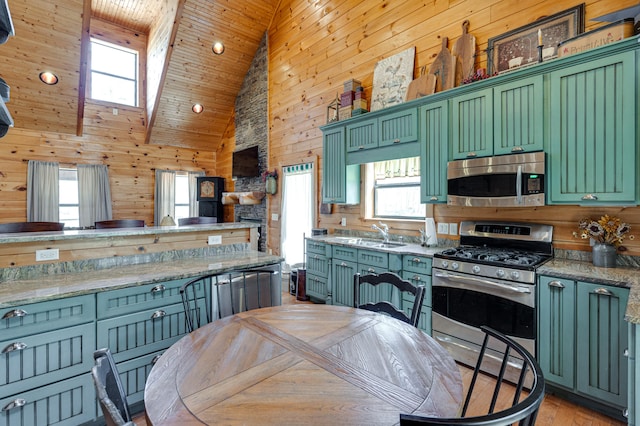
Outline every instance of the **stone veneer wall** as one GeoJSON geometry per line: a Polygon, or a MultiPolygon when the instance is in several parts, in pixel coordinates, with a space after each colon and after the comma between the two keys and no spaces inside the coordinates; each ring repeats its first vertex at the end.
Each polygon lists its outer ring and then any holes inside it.
{"type": "MultiPolygon", "coordinates": [[[[268,83],[267,40],[267,33],[265,33],[243,82],[242,87],[236,99],[235,106],[235,119],[236,151],[257,145],[259,149],[259,155],[260,173],[266,171],[268,166],[268,83]]],[[[244,220],[249,220],[260,223],[258,247],[260,251],[266,251],[267,213],[266,196],[259,205],[234,205],[234,220],[238,222],[244,220]]],[[[239,178],[235,181],[235,191],[264,191],[264,184],[261,177],[239,178]]]]}

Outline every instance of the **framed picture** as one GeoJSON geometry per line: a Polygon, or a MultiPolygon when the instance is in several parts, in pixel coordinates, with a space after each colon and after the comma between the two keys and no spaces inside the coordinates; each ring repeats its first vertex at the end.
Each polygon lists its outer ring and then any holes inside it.
{"type": "Polygon", "coordinates": [[[373,111],[377,110],[404,102],[409,84],[413,81],[413,77],[415,54],[415,46],[392,56],[377,62],[374,70],[372,96],[370,110],[373,111]]]}
{"type": "Polygon", "coordinates": [[[489,39],[487,51],[488,59],[488,68],[491,74],[498,73],[537,63],[539,59],[538,45],[540,37],[542,41],[542,59],[545,60],[557,57],[558,44],[568,39],[584,32],[584,3],[564,11],[538,20],[532,23],[489,39]]]}
{"type": "Polygon", "coordinates": [[[224,188],[223,189],[224,182],[223,178],[217,177],[197,177],[197,201],[221,201],[221,194],[224,188]]]}

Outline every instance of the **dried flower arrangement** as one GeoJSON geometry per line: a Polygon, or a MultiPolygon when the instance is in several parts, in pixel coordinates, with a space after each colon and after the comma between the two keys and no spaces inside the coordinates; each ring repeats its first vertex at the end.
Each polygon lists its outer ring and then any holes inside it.
{"type": "MultiPolygon", "coordinates": [[[[574,237],[578,237],[585,239],[591,238],[598,243],[610,244],[616,246],[620,245],[631,228],[628,224],[622,222],[620,218],[604,215],[599,220],[587,219],[582,219],[579,223],[579,231],[574,233],[574,237]]],[[[634,235],[628,235],[630,240],[634,239],[634,235]]]]}
{"type": "Polygon", "coordinates": [[[277,179],[278,178],[278,174],[277,169],[275,169],[272,171],[267,170],[262,173],[262,181],[264,182],[270,177],[277,179]]]}

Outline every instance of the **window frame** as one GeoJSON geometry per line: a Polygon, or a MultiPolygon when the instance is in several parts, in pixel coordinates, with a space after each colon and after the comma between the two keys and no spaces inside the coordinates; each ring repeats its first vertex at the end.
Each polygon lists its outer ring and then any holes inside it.
{"type": "Polygon", "coordinates": [[[376,189],[379,187],[383,187],[387,188],[394,187],[400,188],[405,187],[416,187],[419,194],[420,190],[420,179],[418,175],[418,182],[412,183],[408,182],[404,183],[381,185],[376,184],[374,162],[370,163],[366,163],[364,169],[365,178],[364,179],[364,218],[371,220],[389,220],[412,221],[423,221],[426,214],[426,206],[424,203],[420,203],[424,208],[424,212],[417,216],[377,215],[376,208],[377,194],[376,189]]]}
{"type": "Polygon", "coordinates": [[[80,229],[79,222],[79,192],[78,171],[77,167],[59,166],[59,171],[60,175],[58,179],[58,184],[61,186],[62,177],[63,171],[71,171],[75,173],[77,204],[72,204],[62,203],[59,195],[58,201],[59,217],[60,217],[59,221],[65,223],[65,229],[80,229]],[[76,226],[69,226],[67,221],[62,219],[62,214],[61,209],[64,207],[75,207],[77,210],[77,216],[76,220],[77,224],[76,226]]]}

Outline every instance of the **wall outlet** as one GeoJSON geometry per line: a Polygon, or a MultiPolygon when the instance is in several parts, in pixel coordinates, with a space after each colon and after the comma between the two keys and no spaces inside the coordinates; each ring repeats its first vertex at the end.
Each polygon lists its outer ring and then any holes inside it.
{"type": "Polygon", "coordinates": [[[222,243],[222,236],[220,235],[215,235],[213,236],[208,236],[208,245],[217,245],[222,243]]]}
{"type": "Polygon", "coordinates": [[[340,226],[346,226],[347,222],[346,223],[346,219],[344,216],[341,220],[340,224],[342,225],[340,226]]]}
{"type": "Polygon", "coordinates": [[[36,261],[43,261],[58,260],[59,258],[59,249],[45,249],[43,250],[36,250],[36,261]]]}
{"type": "Polygon", "coordinates": [[[279,215],[276,213],[272,213],[271,218],[272,221],[278,221],[279,219],[279,215]]]}
{"type": "Polygon", "coordinates": [[[437,223],[437,233],[440,234],[448,234],[449,232],[449,224],[447,223],[437,223]]]}
{"type": "Polygon", "coordinates": [[[450,223],[449,226],[449,235],[457,235],[458,233],[458,224],[456,223],[450,223]]]}

